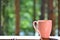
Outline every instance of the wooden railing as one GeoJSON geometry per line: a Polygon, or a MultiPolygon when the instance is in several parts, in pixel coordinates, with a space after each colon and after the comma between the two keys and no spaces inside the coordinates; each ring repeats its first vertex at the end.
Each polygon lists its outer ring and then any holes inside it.
{"type": "MultiPolygon", "coordinates": [[[[38,39],[37,40],[42,38],[39,36],[0,36],[0,39],[22,39],[20,40],[25,39],[26,40],[27,39],[31,39],[29,40],[33,39],[32,40],[36,39],[34,40],[38,39]]],[[[48,38],[53,39],[60,40],[60,37],[56,36],[51,36],[48,38]]]]}

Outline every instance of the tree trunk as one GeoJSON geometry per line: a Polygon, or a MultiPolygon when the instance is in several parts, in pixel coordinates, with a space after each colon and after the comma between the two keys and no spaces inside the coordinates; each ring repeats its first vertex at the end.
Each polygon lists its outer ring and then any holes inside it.
{"type": "Polygon", "coordinates": [[[2,5],[1,1],[3,0],[0,0],[0,35],[3,35],[3,31],[2,28],[3,30],[3,26],[2,23],[3,25],[2,16],[3,16],[2,13],[2,5]]]}
{"type": "Polygon", "coordinates": [[[1,26],[1,0],[0,1],[0,28],[1,26]]]}
{"type": "MultiPolygon", "coordinates": [[[[1,0],[0,1],[0,28],[1,28],[1,0]]],[[[1,29],[0,29],[0,33],[1,33],[1,29]]]]}
{"type": "Polygon", "coordinates": [[[34,0],[34,2],[33,11],[34,9],[33,13],[34,11],[33,16],[33,21],[37,20],[36,19],[36,8],[35,3],[36,5],[36,0],[34,0]]]}
{"type": "Polygon", "coordinates": [[[42,1],[41,6],[41,14],[40,18],[42,21],[45,17],[45,4],[46,0],[40,0],[42,1]]]}
{"type": "Polygon", "coordinates": [[[19,35],[20,29],[20,16],[19,12],[21,11],[19,9],[20,5],[20,1],[19,0],[15,0],[15,8],[16,20],[16,29],[15,34],[18,35],[19,35]]]}
{"type": "Polygon", "coordinates": [[[58,0],[58,36],[60,36],[60,0],[58,0]]]}
{"type": "Polygon", "coordinates": [[[48,0],[48,19],[51,20],[52,20],[52,30],[51,35],[54,36],[55,34],[55,14],[53,12],[53,0],[48,0]]]}

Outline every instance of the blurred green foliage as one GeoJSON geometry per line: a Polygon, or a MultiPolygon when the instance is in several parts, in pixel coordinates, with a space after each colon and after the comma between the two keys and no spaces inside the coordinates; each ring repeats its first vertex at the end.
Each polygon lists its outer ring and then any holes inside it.
{"type": "MultiPolygon", "coordinates": [[[[32,22],[33,22],[33,18],[34,16],[33,15],[34,15],[34,9],[33,8],[34,8],[34,0],[20,0],[20,33],[19,33],[21,36],[24,35],[27,36],[28,35],[28,36],[31,36],[32,35],[32,36],[35,35],[35,31],[34,28],[33,29],[32,22]]],[[[4,10],[2,10],[2,12],[4,17],[3,17],[3,20],[4,20],[4,25],[3,25],[4,27],[3,30],[4,30],[4,33],[5,35],[15,35],[15,27],[17,26],[15,25],[16,24],[15,21],[17,20],[15,19],[15,0],[4,0],[4,2],[2,4],[4,4],[5,3],[4,8],[3,8],[4,10]],[[5,11],[4,11],[5,10],[5,11]],[[4,12],[4,13],[3,12],[4,12]]],[[[41,11],[40,9],[41,9],[41,0],[36,0],[36,4],[35,5],[36,8],[35,9],[37,10],[35,12],[36,12],[36,18],[34,19],[39,20],[40,19],[41,11]]],[[[56,13],[56,14],[58,14],[56,13]]],[[[46,17],[47,18],[47,16],[46,17]]],[[[47,14],[46,14],[47,15],[47,14]]]]}
{"type": "MultiPolygon", "coordinates": [[[[35,35],[35,32],[32,26],[32,22],[33,22],[33,17],[35,17],[33,16],[34,15],[34,10],[33,9],[34,8],[34,0],[20,0],[20,35],[35,35]],[[22,32],[23,32],[23,33],[22,32]],[[22,34],[21,33],[22,33],[22,34]]],[[[2,12],[6,12],[3,14],[4,15],[4,33],[5,35],[15,35],[15,21],[17,20],[15,19],[15,0],[6,0],[4,2],[5,3],[5,9],[4,9],[5,11],[2,12]]],[[[37,3],[36,3],[36,12],[38,12],[36,14],[38,14],[36,16],[38,16],[36,18],[37,21],[39,19],[39,14],[40,14],[40,6],[39,6],[40,4],[39,4],[39,0],[37,0],[37,3]],[[37,4],[38,4],[38,5],[37,4]]]]}

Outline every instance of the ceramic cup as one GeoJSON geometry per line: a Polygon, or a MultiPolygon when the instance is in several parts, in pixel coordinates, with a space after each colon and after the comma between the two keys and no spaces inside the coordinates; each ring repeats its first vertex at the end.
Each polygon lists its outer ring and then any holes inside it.
{"type": "Polygon", "coordinates": [[[51,32],[52,26],[52,20],[37,20],[39,21],[34,21],[33,24],[34,29],[40,34],[42,38],[49,38],[51,32]]]}

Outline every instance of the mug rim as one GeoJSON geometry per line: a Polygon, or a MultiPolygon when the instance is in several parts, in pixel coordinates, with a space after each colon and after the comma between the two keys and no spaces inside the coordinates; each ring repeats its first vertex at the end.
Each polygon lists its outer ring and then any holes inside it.
{"type": "Polygon", "coordinates": [[[52,23],[52,20],[38,20],[38,22],[42,22],[51,21],[52,23]]]}

